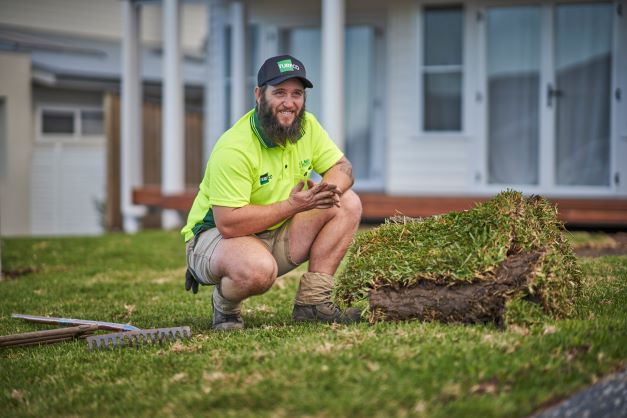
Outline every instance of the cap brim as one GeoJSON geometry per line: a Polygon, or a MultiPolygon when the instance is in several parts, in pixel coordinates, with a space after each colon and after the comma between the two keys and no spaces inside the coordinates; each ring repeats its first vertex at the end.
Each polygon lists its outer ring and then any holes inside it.
{"type": "Polygon", "coordinates": [[[306,88],[313,88],[313,84],[307,79],[301,76],[295,75],[283,75],[285,76],[278,77],[274,79],[270,80],[266,83],[270,85],[275,86],[289,79],[293,78],[297,78],[301,80],[306,88]]]}

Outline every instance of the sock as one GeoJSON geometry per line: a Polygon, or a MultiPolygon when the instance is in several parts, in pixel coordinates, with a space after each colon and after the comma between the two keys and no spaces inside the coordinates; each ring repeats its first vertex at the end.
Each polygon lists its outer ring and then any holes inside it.
{"type": "Polygon", "coordinates": [[[217,309],[221,312],[225,314],[239,314],[241,311],[241,301],[235,302],[231,301],[223,297],[220,287],[220,284],[217,284],[213,292],[213,306],[218,308],[217,309]]]}
{"type": "Polygon", "coordinates": [[[302,275],[296,295],[295,304],[300,305],[316,305],[321,303],[330,301],[332,289],[333,289],[333,276],[324,273],[308,272],[302,275]]]}

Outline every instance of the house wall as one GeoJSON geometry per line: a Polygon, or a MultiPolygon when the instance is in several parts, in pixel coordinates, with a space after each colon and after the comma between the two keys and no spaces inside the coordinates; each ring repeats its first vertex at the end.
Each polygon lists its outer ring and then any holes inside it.
{"type": "MultiPolygon", "coordinates": [[[[314,26],[319,27],[321,23],[321,1],[295,2],[288,0],[250,0],[245,4],[250,23],[260,23],[282,27],[314,26]]],[[[346,14],[347,24],[371,23],[376,22],[384,22],[388,7],[387,3],[376,0],[346,0],[346,14]]]]}
{"type": "Polygon", "coordinates": [[[75,90],[52,88],[44,86],[36,86],[33,91],[33,115],[38,107],[36,106],[47,105],[80,106],[96,107],[101,108],[103,105],[103,93],[99,91],[87,91],[75,90]]]}
{"type": "MultiPolygon", "coordinates": [[[[386,129],[382,140],[386,141],[385,190],[389,194],[446,193],[464,191],[471,180],[473,139],[468,131],[452,135],[421,135],[416,124],[420,117],[420,92],[417,83],[419,79],[418,55],[419,45],[417,21],[420,5],[414,0],[396,0],[392,2],[349,0],[345,3],[347,24],[374,24],[382,29],[385,46],[385,77],[386,129]]],[[[286,0],[257,0],[247,2],[247,12],[250,23],[281,28],[311,26],[320,27],[321,1],[297,3],[286,0]]]]}
{"type": "MultiPolygon", "coordinates": [[[[464,38],[462,108],[462,132],[437,133],[425,132],[421,130],[422,110],[421,64],[422,44],[421,14],[423,6],[451,3],[438,0],[394,0],[387,3],[386,45],[387,49],[387,149],[385,193],[395,195],[491,195],[508,186],[487,184],[487,117],[484,55],[482,24],[477,13],[490,2],[464,0],[464,38]]],[[[612,184],[607,187],[543,185],[537,186],[513,186],[527,193],[536,193],[558,197],[584,197],[607,196],[625,197],[627,189],[627,103],[626,99],[627,69],[627,19],[623,10],[623,16],[615,19],[617,27],[615,33],[618,46],[614,48],[616,64],[614,68],[615,86],[621,88],[623,98],[619,101],[612,98],[614,117],[614,136],[612,143],[613,168],[620,175],[620,185],[612,184]]],[[[554,160],[540,160],[543,170],[554,170],[554,160]]],[[[624,11],[627,2],[621,1],[624,11]]],[[[555,135],[548,131],[547,136],[555,135]]]]}
{"type": "Polygon", "coordinates": [[[387,29],[388,45],[388,153],[386,183],[386,191],[390,194],[403,195],[430,194],[464,194],[472,184],[473,177],[472,172],[473,166],[471,160],[477,136],[472,131],[465,111],[463,119],[464,130],[459,133],[423,133],[419,125],[422,118],[419,57],[421,37],[418,24],[421,5],[414,0],[399,0],[389,4],[389,11],[387,29]]]}
{"type": "MultiPolygon", "coordinates": [[[[14,26],[34,30],[58,32],[81,36],[121,39],[122,31],[122,15],[120,1],[116,0],[58,0],[54,1],[42,0],[0,0],[0,24],[14,26]]],[[[182,7],[182,44],[186,50],[201,51],[207,32],[206,4],[199,2],[183,2],[182,7]]],[[[153,4],[142,4],[142,38],[144,42],[157,44],[161,42],[162,35],[161,12],[161,2],[153,4]]]]}
{"type": "Polygon", "coordinates": [[[83,136],[78,132],[74,135],[44,135],[41,131],[40,112],[44,109],[62,109],[69,110],[86,109],[103,110],[103,96],[102,92],[82,91],[35,86],[33,90],[33,124],[35,128],[35,142],[32,153],[31,178],[30,188],[31,198],[31,234],[38,235],[100,234],[103,230],[104,216],[104,206],[106,199],[106,141],[104,132],[100,135],[83,136]]]}
{"type": "Polygon", "coordinates": [[[12,53],[0,53],[0,95],[3,99],[4,105],[4,135],[5,145],[1,148],[4,155],[0,156],[0,163],[4,165],[0,173],[0,235],[5,236],[27,235],[30,231],[29,211],[30,203],[29,193],[30,183],[30,163],[32,151],[33,133],[31,115],[31,64],[30,59],[27,55],[12,53]]]}

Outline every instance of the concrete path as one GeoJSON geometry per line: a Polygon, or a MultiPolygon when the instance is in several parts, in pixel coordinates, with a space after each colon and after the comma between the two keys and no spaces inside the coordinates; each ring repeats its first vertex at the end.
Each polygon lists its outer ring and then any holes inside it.
{"type": "Polygon", "coordinates": [[[557,405],[532,416],[531,418],[627,418],[627,370],[608,376],[590,387],[583,390],[566,400],[557,405]]]}

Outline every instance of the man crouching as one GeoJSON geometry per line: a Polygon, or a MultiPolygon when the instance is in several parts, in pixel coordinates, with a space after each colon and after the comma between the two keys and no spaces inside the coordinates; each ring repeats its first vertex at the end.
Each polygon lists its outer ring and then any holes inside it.
{"type": "Polygon", "coordinates": [[[213,294],[213,328],[217,330],[233,330],[245,327],[241,315],[241,302],[248,297],[267,292],[278,277],[309,260],[309,269],[301,276],[293,311],[293,320],[348,323],[360,320],[360,311],[352,307],[343,311],[330,301],[334,275],[351,242],[361,218],[361,201],[351,189],[354,180],[351,165],[312,114],[305,111],[305,89],[314,87],[306,77],[304,65],[294,57],[284,55],[267,59],[258,72],[258,83],[255,89],[256,107],[246,114],[221,136],[211,153],[205,173],[182,233],[185,237],[188,268],[185,287],[196,293],[199,285],[216,285],[213,294]],[[322,174],[322,181],[316,185],[309,179],[312,171],[322,174]]]}

